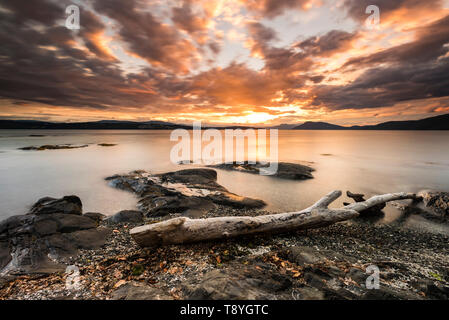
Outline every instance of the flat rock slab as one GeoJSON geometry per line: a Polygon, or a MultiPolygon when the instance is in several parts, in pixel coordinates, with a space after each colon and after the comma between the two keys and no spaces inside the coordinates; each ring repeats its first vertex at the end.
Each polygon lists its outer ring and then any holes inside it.
{"type": "MultiPolygon", "coordinates": [[[[277,171],[273,174],[268,175],[283,179],[296,180],[300,180],[313,179],[312,173],[316,169],[300,164],[283,162],[279,162],[277,165],[277,171]]],[[[259,162],[253,163],[245,162],[242,164],[235,162],[231,163],[225,163],[214,165],[208,166],[210,167],[219,169],[236,171],[254,174],[262,174],[267,171],[269,164],[263,164],[259,162]]]]}
{"type": "Polygon", "coordinates": [[[64,270],[65,266],[55,262],[55,258],[76,254],[79,249],[95,249],[101,247],[110,233],[110,228],[98,227],[98,222],[88,216],[82,215],[82,202],[77,196],[69,196],[59,199],[46,197],[41,199],[32,207],[31,212],[25,215],[13,216],[0,222],[0,275],[10,274],[14,275],[38,273],[50,273],[64,270]]]}
{"type": "Polygon", "coordinates": [[[217,183],[217,172],[212,169],[188,169],[179,171],[153,175],[145,171],[135,171],[125,175],[117,175],[107,178],[111,186],[134,193],[140,198],[138,206],[141,211],[148,216],[163,216],[173,213],[180,213],[186,216],[195,217],[199,217],[213,208],[217,204],[238,208],[261,208],[266,205],[264,201],[240,196],[230,192],[225,188],[217,183]]]}

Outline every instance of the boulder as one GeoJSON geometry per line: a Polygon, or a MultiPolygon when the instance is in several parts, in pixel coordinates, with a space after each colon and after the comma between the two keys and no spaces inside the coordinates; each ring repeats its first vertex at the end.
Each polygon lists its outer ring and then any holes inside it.
{"type": "Polygon", "coordinates": [[[90,217],[81,215],[82,202],[77,196],[69,196],[60,199],[48,198],[42,198],[33,206],[31,212],[25,215],[14,216],[0,222],[0,274],[14,274],[47,273],[64,270],[65,266],[53,261],[58,257],[76,254],[78,249],[94,249],[102,246],[105,242],[110,230],[106,228],[97,228],[98,223],[90,217]]]}
{"type": "Polygon", "coordinates": [[[427,297],[432,299],[443,300],[449,300],[449,286],[437,281],[427,280],[412,281],[411,286],[419,292],[423,293],[427,297]]]}
{"type": "Polygon", "coordinates": [[[145,220],[143,220],[143,215],[141,211],[129,210],[123,210],[110,217],[106,219],[106,222],[113,224],[120,223],[141,223],[145,220]]]}
{"type": "Polygon", "coordinates": [[[66,196],[60,199],[57,199],[49,197],[42,198],[35,203],[30,210],[30,214],[40,215],[41,214],[49,214],[58,213],[67,214],[82,215],[82,204],[80,199],[76,196],[71,196],[66,196]]]}
{"type": "Polygon", "coordinates": [[[106,216],[100,213],[93,212],[89,212],[82,215],[85,217],[87,217],[97,222],[98,223],[102,221],[102,220],[106,218],[106,216]]]}
{"type": "Polygon", "coordinates": [[[418,195],[422,197],[425,208],[428,212],[436,216],[445,218],[449,218],[449,192],[431,191],[425,190],[427,191],[421,191],[418,195]]]}

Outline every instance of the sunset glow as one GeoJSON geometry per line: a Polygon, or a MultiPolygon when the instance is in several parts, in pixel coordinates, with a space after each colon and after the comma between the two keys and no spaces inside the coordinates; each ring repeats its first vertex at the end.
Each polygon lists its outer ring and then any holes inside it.
{"type": "Polygon", "coordinates": [[[69,30],[64,25],[66,18],[65,8],[73,2],[50,0],[14,0],[0,3],[0,71],[0,117],[4,119],[29,119],[53,121],[91,121],[107,119],[146,121],[157,120],[186,123],[198,120],[213,124],[251,124],[270,125],[310,121],[327,121],[337,124],[369,124],[392,120],[415,119],[449,112],[449,0],[413,1],[317,0],[187,0],[73,1],[80,9],[80,30],[69,30]],[[365,25],[367,6],[372,4],[380,8],[380,24],[372,30],[365,25]],[[29,10],[33,6],[40,9],[29,10]]]}

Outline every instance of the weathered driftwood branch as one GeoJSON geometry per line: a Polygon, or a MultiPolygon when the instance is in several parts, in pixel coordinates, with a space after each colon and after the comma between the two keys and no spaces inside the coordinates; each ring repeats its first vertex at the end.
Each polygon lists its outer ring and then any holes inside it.
{"type": "Polygon", "coordinates": [[[348,205],[340,209],[329,209],[328,206],[342,195],[341,191],[333,191],[310,207],[301,211],[252,217],[222,217],[203,219],[190,219],[185,217],[177,218],[158,223],[133,228],[130,233],[137,243],[143,247],[150,247],[168,244],[178,244],[221,239],[260,233],[279,233],[288,231],[309,229],[326,226],[357,217],[359,212],[379,204],[397,200],[410,199],[417,200],[418,198],[415,194],[401,193],[388,194],[373,197],[365,201],[348,205]]]}

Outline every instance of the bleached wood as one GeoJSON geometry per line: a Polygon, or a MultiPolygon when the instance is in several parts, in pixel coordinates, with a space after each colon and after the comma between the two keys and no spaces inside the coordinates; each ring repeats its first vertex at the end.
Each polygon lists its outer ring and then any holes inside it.
{"type": "Polygon", "coordinates": [[[329,205],[341,196],[341,191],[333,191],[308,208],[298,212],[281,213],[277,214],[252,217],[221,217],[202,219],[191,219],[184,217],[177,218],[158,223],[137,227],[131,230],[130,234],[141,247],[151,247],[170,244],[179,244],[221,239],[261,233],[279,233],[288,231],[301,230],[322,227],[357,217],[360,212],[378,204],[396,200],[410,199],[417,200],[416,195],[407,193],[398,193],[382,195],[373,197],[364,202],[351,204],[339,209],[328,209],[329,205]]]}

